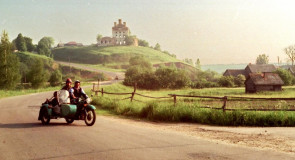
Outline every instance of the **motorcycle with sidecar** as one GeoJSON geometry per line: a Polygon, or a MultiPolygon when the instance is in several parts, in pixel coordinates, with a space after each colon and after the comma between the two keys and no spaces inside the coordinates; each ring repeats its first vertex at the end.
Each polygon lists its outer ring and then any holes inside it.
{"type": "Polygon", "coordinates": [[[87,126],[93,126],[96,120],[95,106],[89,104],[91,100],[89,98],[82,100],[78,101],[78,103],[74,104],[70,104],[70,100],[68,91],[64,90],[60,90],[57,97],[59,102],[59,113],[55,112],[51,104],[50,106],[49,100],[45,101],[40,108],[38,120],[42,120],[41,121],[43,125],[49,124],[50,120],[52,119],[65,118],[66,122],[70,124],[74,122],[74,120],[84,120],[87,126]]]}

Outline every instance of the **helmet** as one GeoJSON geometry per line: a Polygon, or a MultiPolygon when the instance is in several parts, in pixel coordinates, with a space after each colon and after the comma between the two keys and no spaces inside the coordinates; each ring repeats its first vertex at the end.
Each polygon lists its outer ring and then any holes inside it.
{"type": "Polygon", "coordinates": [[[69,77],[66,81],[66,83],[72,83],[72,81],[69,77]]]}
{"type": "Polygon", "coordinates": [[[77,79],[75,82],[76,85],[76,83],[80,83],[79,79],[78,81],[77,79]]]}

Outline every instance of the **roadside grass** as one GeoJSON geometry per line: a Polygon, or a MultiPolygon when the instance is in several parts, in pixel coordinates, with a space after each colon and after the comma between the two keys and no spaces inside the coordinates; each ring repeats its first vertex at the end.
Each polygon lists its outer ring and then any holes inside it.
{"type": "Polygon", "coordinates": [[[62,87],[60,86],[56,87],[49,87],[45,88],[33,89],[24,89],[8,90],[0,90],[0,99],[2,98],[16,96],[29,94],[42,92],[51,91],[58,90],[62,87]]]}
{"type": "MultiPolygon", "coordinates": [[[[222,110],[218,110],[206,108],[201,108],[204,102],[199,100],[193,101],[185,98],[177,101],[176,105],[174,105],[172,98],[168,100],[153,100],[141,97],[136,97],[134,98],[143,102],[134,101],[130,103],[130,99],[120,100],[129,96],[130,95],[118,96],[104,94],[104,96],[94,96],[93,99],[92,104],[98,107],[99,112],[104,112],[112,114],[130,117],[146,119],[153,121],[176,122],[190,122],[216,125],[239,126],[295,126],[295,112],[287,111],[246,111],[240,110],[223,112],[222,110]]],[[[148,90],[137,90],[137,92],[145,95],[156,96],[167,96],[168,93],[187,94],[201,95],[220,96],[229,95],[238,96],[261,97],[293,97],[292,91],[294,94],[295,88],[293,87],[284,87],[284,92],[269,92],[254,94],[245,94],[243,88],[228,88],[194,89],[172,90],[146,91],[148,90]]],[[[108,86],[104,86],[104,91],[111,92],[132,92],[133,88],[124,86],[120,84],[116,84],[108,86]]],[[[259,104],[255,107],[261,107],[258,102],[249,101],[248,103],[252,103],[259,104]]],[[[274,102],[265,102],[266,107],[274,102]]],[[[239,107],[246,108],[242,102],[239,107]]],[[[221,107],[222,103],[221,101],[220,106],[211,106],[214,107],[221,107]]]]}

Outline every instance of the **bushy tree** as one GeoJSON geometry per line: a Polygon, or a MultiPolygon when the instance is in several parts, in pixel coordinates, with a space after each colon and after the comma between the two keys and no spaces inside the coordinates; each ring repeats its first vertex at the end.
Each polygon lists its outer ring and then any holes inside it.
{"type": "Polygon", "coordinates": [[[51,48],[54,43],[54,39],[51,37],[44,37],[38,42],[37,49],[38,54],[43,55],[45,55],[49,57],[52,57],[51,48]]]}
{"type": "Polygon", "coordinates": [[[146,68],[150,70],[152,69],[152,65],[151,64],[145,57],[141,56],[137,56],[130,58],[129,62],[130,66],[134,66],[138,65],[144,68],[146,68]]]}
{"type": "Polygon", "coordinates": [[[12,54],[12,49],[11,51],[12,45],[9,40],[8,34],[4,31],[3,32],[1,36],[0,51],[0,89],[11,89],[15,88],[18,82],[20,82],[19,65],[19,61],[18,57],[15,56],[17,55],[12,54]]]}
{"type": "Polygon", "coordinates": [[[138,44],[139,46],[148,47],[149,47],[149,43],[147,41],[139,39],[138,44]]]}
{"type": "Polygon", "coordinates": [[[244,83],[246,79],[244,75],[240,74],[236,77],[234,77],[234,81],[235,85],[239,87],[244,86],[244,83]]]}
{"type": "Polygon", "coordinates": [[[30,70],[28,74],[28,78],[29,82],[31,82],[33,88],[39,88],[45,86],[46,83],[48,79],[48,75],[46,71],[44,69],[44,64],[42,60],[40,59],[35,59],[30,70]]]}
{"type": "Polygon", "coordinates": [[[101,40],[102,36],[101,34],[98,34],[96,38],[97,42],[99,42],[101,40]]]}
{"type": "Polygon", "coordinates": [[[266,55],[266,54],[262,54],[258,56],[256,60],[256,64],[268,64],[269,62],[269,56],[266,55]]]}
{"type": "Polygon", "coordinates": [[[22,51],[27,51],[26,41],[25,40],[21,33],[19,33],[15,41],[15,45],[17,49],[17,50],[22,51]]]}
{"type": "Polygon", "coordinates": [[[28,37],[24,37],[25,42],[27,49],[27,51],[31,52],[35,50],[35,46],[32,42],[32,39],[28,37]]]}
{"type": "Polygon", "coordinates": [[[280,69],[278,69],[274,72],[277,73],[283,81],[284,83],[284,85],[292,85],[294,81],[294,76],[288,71],[284,69],[278,68],[280,69]]]}
{"type": "Polygon", "coordinates": [[[219,80],[218,82],[220,86],[225,87],[234,87],[234,77],[230,76],[222,76],[219,80]]]}
{"type": "Polygon", "coordinates": [[[159,43],[157,43],[154,48],[156,50],[161,51],[161,47],[159,43]]]}
{"type": "Polygon", "coordinates": [[[201,67],[201,64],[199,59],[199,57],[195,63],[195,68],[199,69],[200,71],[201,67]]]}
{"type": "Polygon", "coordinates": [[[62,82],[62,74],[58,69],[53,72],[52,73],[49,80],[51,86],[57,86],[61,84],[62,82]]]}
{"type": "Polygon", "coordinates": [[[134,36],[126,36],[125,39],[125,44],[128,45],[134,45],[134,44],[136,37],[134,36]]]}
{"type": "Polygon", "coordinates": [[[156,76],[158,80],[159,86],[162,88],[181,88],[189,85],[190,84],[190,80],[187,74],[182,70],[178,70],[175,68],[162,67],[158,69],[157,69],[155,73],[156,76]]]}

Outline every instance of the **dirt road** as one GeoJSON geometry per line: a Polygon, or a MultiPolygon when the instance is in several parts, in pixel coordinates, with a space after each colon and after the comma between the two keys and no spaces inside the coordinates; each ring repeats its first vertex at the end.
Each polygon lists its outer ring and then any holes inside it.
{"type": "MultiPolygon", "coordinates": [[[[231,130],[222,132],[218,131],[219,127],[202,126],[191,124],[183,125],[185,124],[168,124],[154,123],[99,116],[97,118],[97,122],[93,127],[88,127],[81,121],[76,121],[71,125],[67,125],[64,119],[52,120],[49,126],[44,126],[38,121],[37,121],[39,106],[46,98],[51,96],[52,92],[47,92],[43,93],[35,94],[0,99],[0,160],[13,159],[115,159],[132,159],[136,160],[143,159],[227,159],[294,159],[295,155],[291,153],[273,150],[268,148],[260,149],[256,147],[252,148],[247,145],[237,145],[216,139],[212,136],[207,136],[205,131],[203,136],[192,134],[202,130],[194,130],[197,128],[219,132],[219,138],[223,135],[229,135],[225,132],[235,133],[231,130]]],[[[211,133],[213,135],[218,135],[211,133]]]]}
{"type": "Polygon", "coordinates": [[[60,61],[54,61],[56,62],[63,65],[70,66],[80,69],[82,69],[95,72],[100,72],[105,74],[113,78],[114,80],[116,76],[117,77],[119,78],[117,79],[123,80],[125,77],[125,73],[121,72],[115,72],[107,71],[99,69],[97,69],[83,65],[75,63],[64,62],[60,61]]]}

